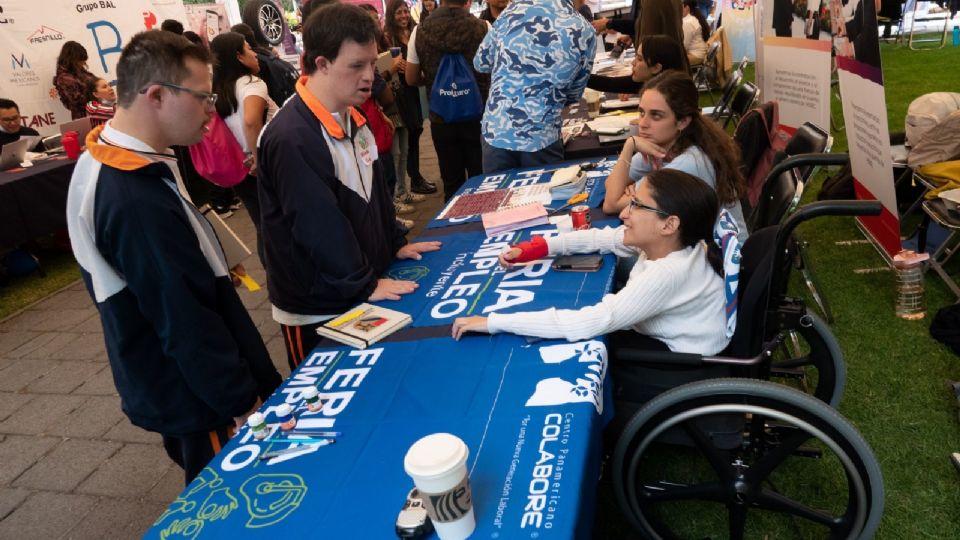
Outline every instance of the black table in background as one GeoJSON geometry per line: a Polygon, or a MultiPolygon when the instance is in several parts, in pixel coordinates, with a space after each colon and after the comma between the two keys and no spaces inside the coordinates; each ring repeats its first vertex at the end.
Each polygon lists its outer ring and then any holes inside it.
{"type": "MultiPolygon", "coordinates": [[[[589,132],[572,138],[564,147],[564,156],[566,160],[602,157],[620,154],[624,140],[607,143],[600,143],[597,133],[589,132]]],[[[574,119],[588,120],[586,101],[582,97],[574,112],[570,112],[574,106],[565,107],[560,115],[563,120],[574,119]]],[[[616,99],[616,94],[606,94],[606,99],[616,99]]]]}
{"type": "Polygon", "coordinates": [[[16,247],[32,239],[52,233],[66,226],[66,203],[68,187],[76,161],[68,159],[63,155],[40,161],[35,161],[33,167],[0,172],[0,250],[16,247]]]}

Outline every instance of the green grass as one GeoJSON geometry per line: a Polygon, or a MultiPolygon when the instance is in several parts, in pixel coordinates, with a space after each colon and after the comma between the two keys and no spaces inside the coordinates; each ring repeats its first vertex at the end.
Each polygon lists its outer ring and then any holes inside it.
{"type": "MultiPolygon", "coordinates": [[[[844,351],[848,370],[848,385],[840,411],[858,427],[875,451],[885,477],[886,507],[878,538],[953,538],[960,528],[960,493],[957,472],[949,462],[949,453],[960,450],[960,431],[957,419],[957,403],[947,385],[948,380],[960,379],[960,359],[929,336],[929,325],[937,309],[957,301],[934,273],[927,274],[928,317],[920,321],[904,321],[894,315],[895,292],[894,275],[889,272],[854,274],[853,269],[882,267],[884,263],[871,245],[838,246],[834,242],[862,238],[852,219],[828,218],[803,225],[799,234],[811,244],[812,264],[836,317],[832,328],[844,351]]],[[[960,87],[960,74],[954,69],[960,55],[957,49],[918,51],[890,44],[881,45],[889,131],[902,131],[907,107],[914,98],[932,91],[950,91],[960,87]]],[[[846,132],[835,132],[835,151],[847,151],[846,132]]],[[[816,182],[804,197],[808,203],[820,189],[816,182]]]]}
{"type": "Polygon", "coordinates": [[[80,278],[79,268],[71,253],[60,250],[40,250],[35,253],[39,258],[46,277],[42,277],[37,272],[25,277],[12,278],[8,284],[0,287],[0,320],[39,300],[40,300],[80,278]]]}
{"type": "MultiPolygon", "coordinates": [[[[798,234],[810,244],[811,264],[835,315],[834,332],[844,351],[848,369],[847,389],[840,411],[859,428],[881,462],[886,488],[886,507],[878,539],[955,538],[960,530],[960,479],[948,460],[951,452],[960,450],[957,404],[946,386],[948,380],[960,379],[960,359],[928,336],[929,323],[936,309],[956,301],[933,273],[927,277],[928,317],[921,321],[904,321],[894,316],[894,274],[887,272],[857,274],[854,269],[882,267],[884,263],[871,245],[836,246],[837,241],[863,239],[851,218],[825,218],[803,225],[798,234]]],[[[960,50],[914,51],[893,45],[882,45],[888,116],[891,131],[901,131],[908,102],[925,92],[960,89],[960,72],[956,69],[960,50]]],[[[42,254],[47,277],[30,276],[0,288],[0,319],[79,278],[78,269],[69,254],[42,254]]],[[[610,489],[603,489],[597,502],[599,530],[605,537],[630,538],[635,536],[619,516],[610,489]]],[[[846,150],[846,132],[835,132],[835,151],[846,150]]],[[[807,203],[818,193],[823,174],[806,192],[807,203]]],[[[790,537],[792,530],[771,530],[769,538],[790,537]]],[[[794,293],[805,293],[795,279],[794,293]]]]}
{"type": "MultiPolygon", "coordinates": [[[[949,461],[950,452],[960,451],[957,403],[946,383],[960,378],[960,359],[929,336],[929,325],[937,309],[957,301],[933,272],[926,277],[928,317],[919,321],[905,321],[894,316],[895,278],[891,272],[855,273],[856,269],[879,268],[886,264],[870,244],[839,246],[835,242],[864,239],[852,218],[823,218],[800,226],[798,235],[810,243],[811,265],[836,317],[831,327],[845,354],[848,373],[846,392],[840,410],[860,431],[872,447],[881,466],[886,489],[885,510],[877,539],[956,538],[960,527],[960,477],[949,461]]],[[[890,44],[882,44],[882,55],[889,127],[891,131],[902,131],[906,109],[913,98],[932,91],[956,91],[960,86],[960,49],[916,51],[890,44]]],[[[636,535],[614,510],[616,503],[611,491],[604,487],[598,501],[598,537],[632,538],[636,535]]],[[[751,537],[787,538],[806,537],[791,525],[759,531],[752,527],[751,537]]],[[[822,172],[805,193],[804,202],[813,201],[826,174],[822,172]]],[[[834,151],[845,152],[848,144],[845,131],[835,131],[834,151]]],[[[813,305],[797,275],[793,276],[791,293],[806,297],[808,306],[813,305]]],[[[701,510],[689,509],[686,520],[694,523],[703,518],[701,510]]],[[[839,101],[834,96],[834,118],[842,118],[839,101]]],[[[744,79],[753,80],[752,65],[744,79]]],[[[704,537],[702,530],[690,538],[704,537]]]]}

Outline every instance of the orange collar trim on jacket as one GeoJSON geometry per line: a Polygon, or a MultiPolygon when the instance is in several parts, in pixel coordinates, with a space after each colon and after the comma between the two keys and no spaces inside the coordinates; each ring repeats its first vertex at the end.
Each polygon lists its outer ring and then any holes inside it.
{"type": "Polygon", "coordinates": [[[105,123],[91,130],[86,139],[86,149],[95,160],[103,164],[120,170],[129,171],[140,169],[158,161],[170,161],[175,164],[176,160],[175,155],[155,154],[154,160],[137,152],[114,144],[101,143],[101,134],[104,129],[105,123]]]}
{"type": "MultiPolygon", "coordinates": [[[[313,94],[307,89],[306,84],[308,77],[302,76],[296,85],[296,90],[298,94],[310,110],[321,123],[330,135],[337,139],[343,139],[345,134],[343,129],[333,116],[313,94]]],[[[358,128],[362,126],[366,123],[366,118],[353,107],[349,107],[351,117],[358,128]]]]}

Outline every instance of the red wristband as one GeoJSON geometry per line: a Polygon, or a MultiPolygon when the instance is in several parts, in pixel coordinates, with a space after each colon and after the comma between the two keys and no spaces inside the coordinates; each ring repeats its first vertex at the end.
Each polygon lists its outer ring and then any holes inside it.
{"type": "Polygon", "coordinates": [[[523,263],[533,261],[544,257],[548,255],[548,244],[544,237],[539,235],[533,237],[531,240],[522,242],[512,246],[514,248],[520,249],[521,253],[509,262],[523,263]]]}

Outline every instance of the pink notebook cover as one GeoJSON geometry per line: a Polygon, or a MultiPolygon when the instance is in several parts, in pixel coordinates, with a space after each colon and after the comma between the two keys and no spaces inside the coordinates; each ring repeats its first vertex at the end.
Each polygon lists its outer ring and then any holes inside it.
{"type": "Polygon", "coordinates": [[[504,210],[482,214],[481,218],[485,229],[488,235],[527,227],[547,223],[547,211],[541,203],[533,203],[504,210]]]}

